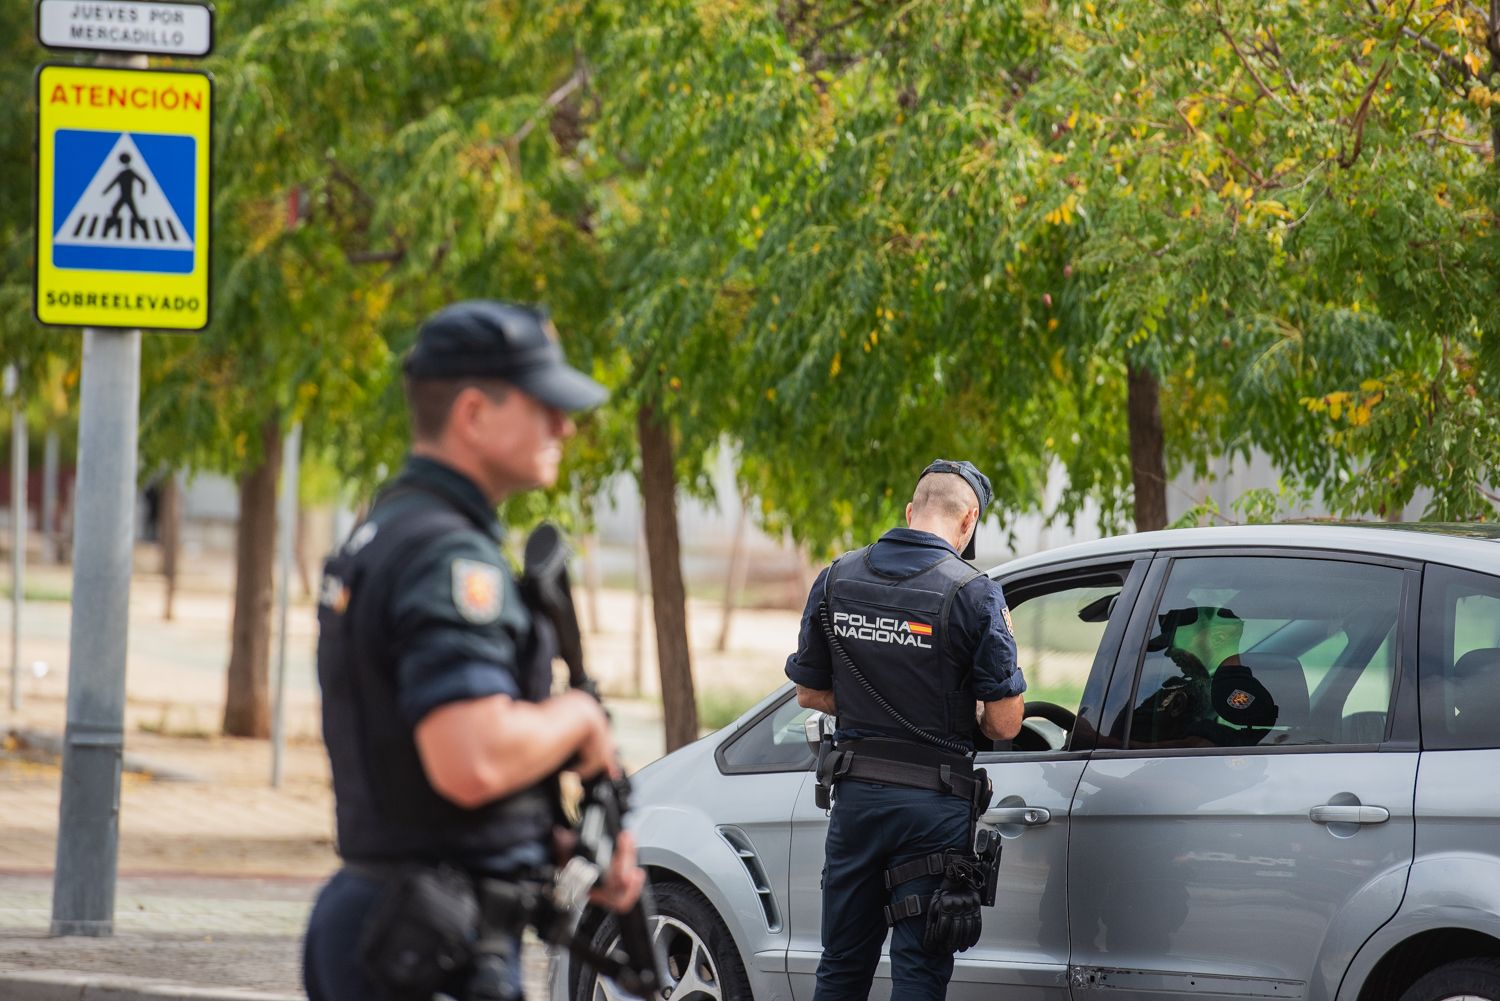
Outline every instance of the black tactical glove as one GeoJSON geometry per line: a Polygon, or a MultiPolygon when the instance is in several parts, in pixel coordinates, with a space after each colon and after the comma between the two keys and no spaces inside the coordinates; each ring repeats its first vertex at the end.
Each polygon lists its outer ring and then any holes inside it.
{"type": "Polygon", "coordinates": [[[943,882],[930,899],[923,945],[926,951],[936,956],[947,956],[964,951],[978,943],[981,930],[981,891],[984,877],[972,859],[950,859],[945,869],[943,882]]]}

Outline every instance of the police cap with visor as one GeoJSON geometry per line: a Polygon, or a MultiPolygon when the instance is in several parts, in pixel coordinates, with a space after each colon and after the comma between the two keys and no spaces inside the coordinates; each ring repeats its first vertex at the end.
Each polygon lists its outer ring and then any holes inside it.
{"type": "Polygon", "coordinates": [[[544,311],[527,306],[491,300],[469,300],[450,305],[428,318],[419,331],[417,342],[403,364],[404,374],[413,379],[492,378],[502,380],[549,406],[569,412],[591,409],[606,400],[607,389],[567,364],[552,323],[544,311]]]}
{"type": "Polygon", "coordinates": [[[970,462],[939,459],[929,464],[919,477],[919,484],[923,477],[933,473],[947,473],[960,476],[972,489],[977,499],[979,512],[975,527],[965,547],[960,555],[964,560],[973,560],[975,556],[975,541],[979,521],[983,520],[987,507],[994,497],[989,479],[970,462]]]}

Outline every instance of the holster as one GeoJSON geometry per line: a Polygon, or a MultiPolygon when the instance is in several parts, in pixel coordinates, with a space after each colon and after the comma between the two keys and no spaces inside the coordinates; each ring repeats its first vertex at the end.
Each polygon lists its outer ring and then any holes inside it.
{"type": "Polygon", "coordinates": [[[480,911],[471,877],[449,866],[412,865],[397,867],[350,866],[357,872],[383,880],[386,889],[364,927],[358,947],[360,965],[366,977],[392,1001],[430,1001],[435,993],[453,984],[470,967],[480,930],[480,911]]]}
{"type": "Polygon", "coordinates": [[[814,792],[815,804],[819,809],[827,810],[831,808],[832,791],[835,780],[834,767],[837,763],[832,734],[823,734],[820,740],[815,762],[815,788],[814,792]]]}
{"type": "Polygon", "coordinates": [[[913,893],[884,908],[887,924],[925,915],[924,948],[936,955],[946,955],[965,950],[977,943],[982,928],[981,907],[994,906],[1001,850],[1000,837],[996,832],[981,829],[977,835],[973,852],[954,850],[933,854],[888,869],[883,876],[888,889],[919,877],[941,875],[944,881],[927,899],[913,893]]]}
{"type": "Polygon", "coordinates": [[[926,915],[923,938],[924,949],[933,955],[948,955],[968,949],[977,943],[982,925],[980,912],[984,887],[984,876],[979,858],[959,849],[930,855],[887,870],[884,877],[888,888],[922,876],[942,875],[942,884],[927,898],[912,893],[884,909],[888,924],[926,915]]]}

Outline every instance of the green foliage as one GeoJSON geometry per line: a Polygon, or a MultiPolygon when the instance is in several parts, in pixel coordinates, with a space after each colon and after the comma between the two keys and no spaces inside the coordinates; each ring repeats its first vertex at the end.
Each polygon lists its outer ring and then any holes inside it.
{"type": "MultiPolygon", "coordinates": [[[[1436,1],[1227,5],[1217,1],[909,4],[732,0],[395,5],[364,0],[226,0],[218,6],[214,324],[203,336],[146,338],[141,465],[242,472],[256,462],[263,423],[303,423],[319,497],[348,482],[364,493],[399,463],[406,432],[395,365],[427,312],[459,297],[496,296],[548,302],[572,357],[617,391],[608,407],[584,419],[557,492],[513,500],[507,516],[523,525],[548,512],[584,522],[600,481],[634,466],[634,409],[647,402],[671,424],[684,487],[705,495],[713,456],[729,446],[766,522],[823,552],[865,538],[898,520],[917,469],[939,454],[972,458],[992,476],[998,519],[1042,509],[1042,486],[1058,464],[1068,483],[1048,516],[1071,521],[1092,501],[1108,529],[1128,524],[1131,501],[1125,370],[1145,366],[1161,378],[1169,470],[1208,471],[1211,456],[1265,449],[1287,474],[1289,496],[1248,498],[1238,516],[1260,520],[1309,490],[1342,515],[1383,515],[1430,491],[1432,517],[1492,517],[1490,472],[1500,464],[1496,214],[1497,28],[1473,5],[1436,1]]],[[[0,203],[0,349],[23,362],[29,394],[76,386],[77,341],[30,322],[28,199],[0,203]]],[[[30,11],[3,18],[1,87],[13,106],[32,109],[30,11]]],[[[11,192],[29,172],[31,119],[12,117],[0,132],[11,192]]]]}

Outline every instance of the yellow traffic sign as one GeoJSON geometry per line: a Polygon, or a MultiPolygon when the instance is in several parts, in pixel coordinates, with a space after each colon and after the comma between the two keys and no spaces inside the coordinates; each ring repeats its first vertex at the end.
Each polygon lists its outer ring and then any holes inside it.
{"type": "Polygon", "coordinates": [[[210,272],[210,167],[212,80],[201,72],[44,65],[37,74],[39,110],[35,311],[38,321],[49,325],[197,330],[208,324],[210,272]]]}

